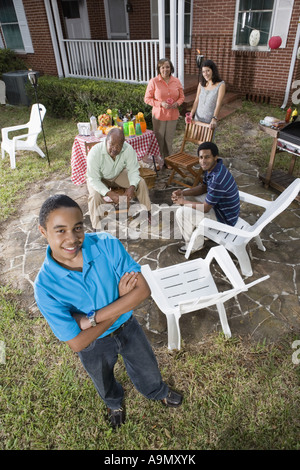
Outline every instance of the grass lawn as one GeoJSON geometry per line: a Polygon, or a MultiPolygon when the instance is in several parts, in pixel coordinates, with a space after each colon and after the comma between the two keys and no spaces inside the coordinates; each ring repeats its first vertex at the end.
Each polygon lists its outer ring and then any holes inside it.
{"type": "MultiPolygon", "coordinates": [[[[254,344],[245,338],[233,338],[227,341],[221,333],[208,336],[198,345],[184,344],[180,352],[159,348],[155,350],[164,380],[185,395],[183,405],[178,409],[166,409],[159,403],[148,401],[135,390],[129,380],[122,361],[117,363],[116,376],[125,389],[127,421],[116,433],[112,431],[105,418],[105,408],[76,356],[66,345],[57,341],[42,316],[32,316],[21,307],[22,293],[4,284],[0,288],[0,345],[5,344],[5,360],[0,356],[0,450],[58,449],[73,450],[95,449],[100,450],[166,450],[287,449],[300,450],[299,390],[300,368],[297,360],[300,356],[292,346],[297,336],[291,335],[274,344],[254,344]]],[[[17,159],[17,170],[11,170],[8,157],[0,163],[0,222],[17,215],[17,209],[33,183],[43,186],[44,180],[70,174],[70,160],[72,143],[77,130],[75,123],[46,116],[44,124],[51,165],[37,155],[24,154],[17,159]]],[[[261,134],[240,135],[239,121],[247,129],[265,116],[276,113],[284,114],[282,110],[244,103],[243,108],[220,124],[216,138],[222,155],[231,156],[249,153],[249,159],[253,158],[259,167],[267,164],[271,146],[271,140],[261,141],[261,134]],[[246,145],[251,143],[255,152],[246,145]]],[[[0,107],[0,127],[27,122],[28,108],[0,107]]],[[[179,126],[176,145],[179,143],[183,128],[183,121],[179,126]]],[[[43,138],[39,141],[43,150],[43,138]]]]}

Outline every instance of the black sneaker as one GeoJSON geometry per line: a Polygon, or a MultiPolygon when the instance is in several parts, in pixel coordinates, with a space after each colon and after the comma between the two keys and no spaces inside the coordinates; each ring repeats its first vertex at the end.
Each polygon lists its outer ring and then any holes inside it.
{"type": "Polygon", "coordinates": [[[182,404],[183,396],[177,392],[176,392],[173,390],[169,389],[168,395],[163,399],[161,401],[164,406],[169,407],[178,407],[182,404]]]}
{"type": "Polygon", "coordinates": [[[123,408],[116,409],[112,409],[108,408],[108,417],[110,421],[110,423],[113,429],[115,429],[119,427],[123,424],[125,423],[125,412],[123,408]]]}

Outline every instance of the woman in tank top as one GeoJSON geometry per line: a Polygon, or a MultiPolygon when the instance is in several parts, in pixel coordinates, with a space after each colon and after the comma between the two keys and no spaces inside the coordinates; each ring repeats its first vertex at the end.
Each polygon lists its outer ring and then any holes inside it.
{"type": "Polygon", "coordinates": [[[191,112],[192,118],[196,121],[200,121],[205,123],[209,123],[211,128],[215,129],[217,125],[218,116],[225,93],[225,82],[221,80],[216,64],[211,60],[206,60],[202,66],[202,74],[200,82],[198,86],[196,97],[191,112]]]}

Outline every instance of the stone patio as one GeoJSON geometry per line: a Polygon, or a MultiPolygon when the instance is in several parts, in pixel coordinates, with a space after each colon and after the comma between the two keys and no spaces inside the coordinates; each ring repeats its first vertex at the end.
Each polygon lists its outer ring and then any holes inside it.
{"type": "MultiPolygon", "coordinates": [[[[284,334],[291,332],[300,333],[300,309],[299,305],[300,287],[300,205],[295,200],[287,210],[266,227],[262,233],[262,239],[267,251],[260,252],[253,241],[248,246],[254,274],[247,282],[267,274],[270,278],[225,304],[230,327],[233,336],[245,337],[256,342],[265,340],[277,342],[284,334]]],[[[86,185],[76,186],[68,178],[45,183],[43,187],[38,186],[32,191],[32,195],[25,200],[16,217],[10,220],[2,231],[0,242],[0,275],[2,284],[9,284],[22,290],[22,304],[31,316],[40,315],[33,297],[33,281],[44,259],[46,244],[37,227],[40,206],[47,197],[56,193],[65,193],[77,201],[83,209],[87,231],[92,231],[88,214],[86,185]]],[[[182,245],[182,240],[163,236],[160,225],[147,232],[143,231],[138,239],[126,238],[121,240],[130,254],[141,264],[149,263],[152,268],[161,267],[185,261],[184,257],[177,252],[177,248],[182,245]]],[[[181,319],[182,347],[189,343],[196,344],[204,340],[206,335],[218,333],[221,329],[216,308],[212,308],[185,315],[181,319]]],[[[230,168],[240,189],[263,198],[270,199],[276,198],[278,194],[275,190],[265,189],[259,179],[256,169],[241,159],[223,159],[226,166],[230,168]]],[[[166,320],[150,297],[135,313],[154,347],[167,347],[166,320]]],[[[170,196],[175,187],[165,187],[165,182],[170,170],[162,170],[159,174],[154,188],[150,190],[151,201],[156,204],[170,206],[170,196]]],[[[261,212],[260,207],[242,205],[242,216],[253,223],[261,212]]],[[[212,266],[219,283],[224,286],[229,285],[217,267],[212,266]]],[[[205,257],[214,243],[208,240],[200,256],[205,257]]]]}

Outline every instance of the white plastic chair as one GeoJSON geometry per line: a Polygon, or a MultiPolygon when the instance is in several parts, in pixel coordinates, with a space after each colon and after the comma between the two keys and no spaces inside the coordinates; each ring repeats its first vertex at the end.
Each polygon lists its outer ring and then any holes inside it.
{"type": "Polygon", "coordinates": [[[5,151],[10,154],[10,162],[12,170],[16,168],[15,153],[18,150],[25,150],[37,152],[41,157],[45,157],[45,155],[37,144],[37,138],[42,129],[41,121],[44,117],[46,112],[44,105],[36,103],[32,105],[29,123],[10,127],[2,128],[2,144],[1,142],[2,159],[4,159],[5,151]],[[28,129],[27,133],[10,138],[8,137],[8,133],[14,131],[20,130],[22,129],[28,129]],[[38,105],[40,109],[40,115],[39,112],[38,105]]]}
{"type": "Polygon", "coordinates": [[[212,305],[216,305],[223,331],[226,337],[231,337],[231,332],[228,323],[224,303],[226,301],[243,291],[247,291],[252,286],[260,282],[269,278],[269,276],[265,276],[246,285],[238,271],[229,254],[223,246],[211,248],[205,259],[200,258],[171,266],[152,271],[149,265],[145,265],[141,266],[141,271],[147,282],[151,290],[151,296],[161,311],[165,314],[167,319],[168,339],[168,349],[180,349],[181,338],[179,322],[181,315],[208,307],[212,305]],[[233,287],[223,292],[219,292],[214,280],[210,271],[210,264],[213,258],[215,259],[224,272],[233,287]]]}
{"type": "Polygon", "coordinates": [[[263,228],[288,207],[297,196],[300,190],[300,178],[297,178],[273,201],[266,200],[241,191],[239,192],[241,202],[245,202],[264,207],[265,211],[252,226],[240,217],[234,227],[230,226],[205,217],[194,231],[188,246],[185,256],[188,259],[199,234],[204,234],[204,236],[223,246],[237,257],[243,276],[252,276],[253,273],[249,256],[247,252],[246,247],[250,240],[254,238],[258,248],[262,251],[267,251],[261,240],[260,235],[263,228]]]}

